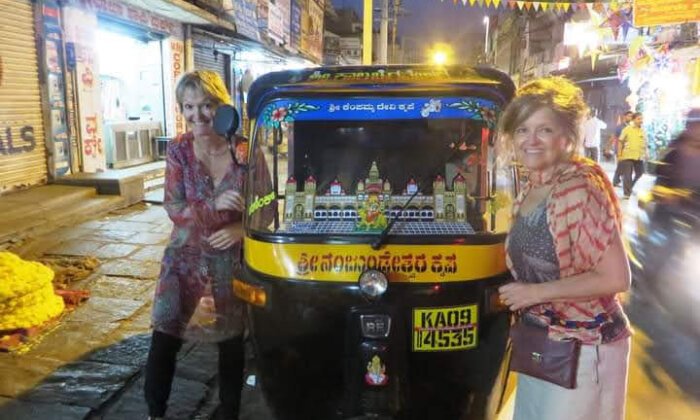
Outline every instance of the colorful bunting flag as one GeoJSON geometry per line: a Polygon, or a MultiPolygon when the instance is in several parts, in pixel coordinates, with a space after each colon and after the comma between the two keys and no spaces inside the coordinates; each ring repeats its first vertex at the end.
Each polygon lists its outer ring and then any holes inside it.
{"type": "Polygon", "coordinates": [[[605,14],[615,12],[622,8],[631,8],[631,0],[572,0],[556,1],[540,0],[536,1],[520,0],[452,0],[455,5],[460,1],[464,5],[492,8],[507,7],[511,9],[519,8],[519,10],[536,11],[540,10],[545,11],[550,10],[559,12],[563,12],[581,10],[585,8],[589,11],[593,11],[605,14]]]}

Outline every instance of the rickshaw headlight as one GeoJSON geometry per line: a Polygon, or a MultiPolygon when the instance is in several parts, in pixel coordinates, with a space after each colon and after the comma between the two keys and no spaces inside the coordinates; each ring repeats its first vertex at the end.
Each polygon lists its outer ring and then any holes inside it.
{"type": "Polygon", "coordinates": [[[359,276],[359,286],[362,293],[370,297],[375,298],[381,296],[387,289],[388,281],[385,275],[381,272],[377,270],[366,270],[359,276]]]}

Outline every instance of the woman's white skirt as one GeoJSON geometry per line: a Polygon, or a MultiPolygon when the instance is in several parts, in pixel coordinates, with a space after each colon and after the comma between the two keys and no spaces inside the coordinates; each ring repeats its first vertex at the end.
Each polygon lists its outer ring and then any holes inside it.
{"type": "Polygon", "coordinates": [[[624,420],[624,415],[631,337],[602,345],[582,345],[577,376],[577,388],[571,390],[519,373],[514,415],[514,420],[624,420]]]}

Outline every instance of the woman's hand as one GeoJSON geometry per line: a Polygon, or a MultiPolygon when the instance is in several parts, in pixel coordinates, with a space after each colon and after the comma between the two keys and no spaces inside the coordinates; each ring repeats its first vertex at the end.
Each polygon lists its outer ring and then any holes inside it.
{"type": "Polygon", "coordinates": [[[499,288],[500,300],[509,307],[511,311],[515,311],[529,307],[538,304],[543,303],[540,291],[540,284],[532,284],[514,282],[504,285],[499,288]]]}
{"type": "Polygon", "coordinates": [[[225,250],[233,246],[236,242],[240,241],[243,235],[243,231],[241,223],[237,222],[228,225],[212,234],[206,239],[211,247],[218,250],[225,250]]]}
{"type": "Polygon", "coordinates": [[[215,200],[215,206],[216,210],[228,210],[244,212],[244,199],[241,194],[233,190],[226,190],[218,196],[215,200]]]}

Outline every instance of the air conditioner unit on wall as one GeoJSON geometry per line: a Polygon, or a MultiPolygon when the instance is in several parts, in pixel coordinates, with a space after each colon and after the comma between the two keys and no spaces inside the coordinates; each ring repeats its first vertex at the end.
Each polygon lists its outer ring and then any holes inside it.
{"type": "Polygon", "coordinates": [[[110,123],[105,123],[104,128],[104,132],[106,151],[106,157],[108,166],[115,169],[138,165],[152,161],[155,159],[153,147],[153,139],[162,135],[162,124],[157,121],[126,121],[128,122],[110,123]]]}

